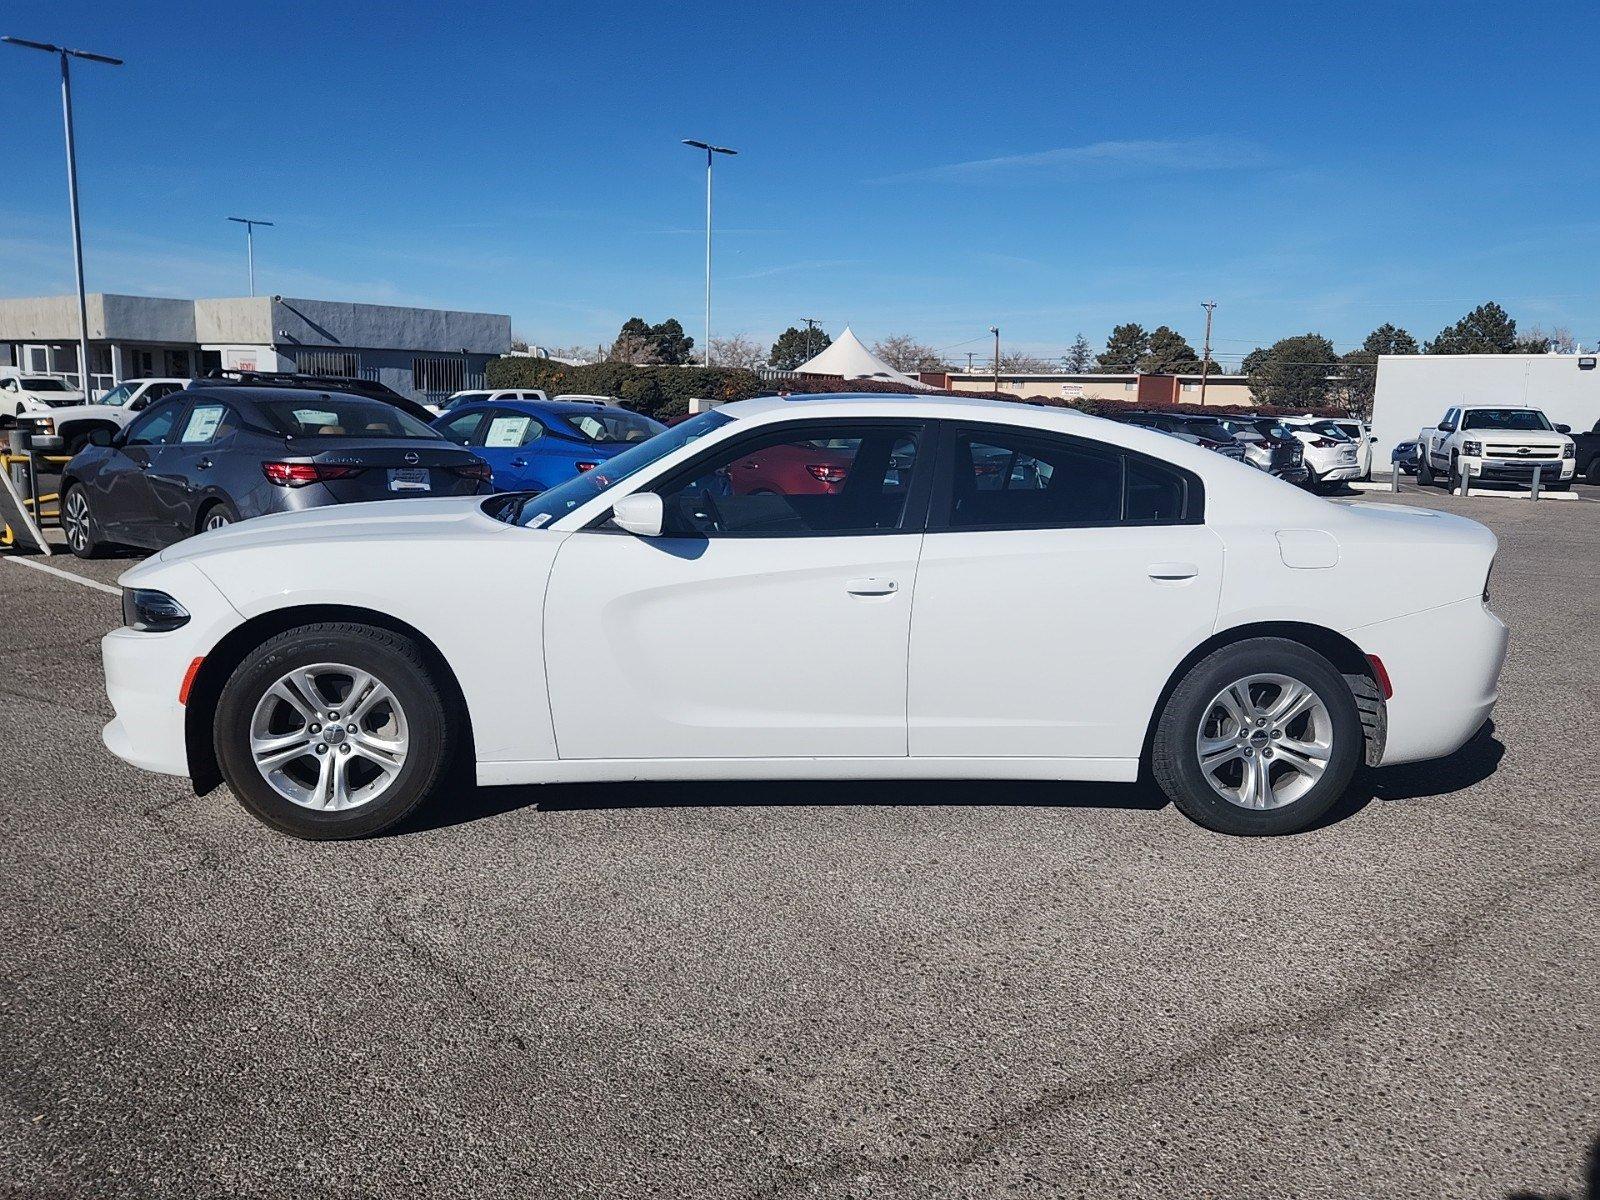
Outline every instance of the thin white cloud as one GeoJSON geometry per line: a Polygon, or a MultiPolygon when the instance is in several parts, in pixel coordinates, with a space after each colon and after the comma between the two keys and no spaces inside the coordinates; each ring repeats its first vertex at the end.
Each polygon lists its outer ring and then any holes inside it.
{"type": "Polygon", "coordinates": [[[1078,178],[1120,176],[1132,174],[1170,174],[1233,168],[1260,162],[1264,156],[1258,147],[1245,141],[1211,136],[1190,139],[1105,141],[1041,151],[962,161],[897,173],[875,180],[881,183],[917,181],[988,181],[998,178],[1078,178]]]}
{"type": "Polygon", "coordinates": [[[860,265],[863,260],[855,259],[833,259],[829,260],[808,260],[777,266],[754,272],[732,276],[736,280],[750,280],[803,271],[832,269],[860,265]]]}

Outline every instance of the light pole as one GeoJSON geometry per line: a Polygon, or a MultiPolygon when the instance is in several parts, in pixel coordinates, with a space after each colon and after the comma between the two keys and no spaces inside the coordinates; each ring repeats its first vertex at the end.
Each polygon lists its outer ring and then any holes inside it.
{"type": "Polygon", "coordinates": [[[706,158],[706,225],[705,272],[705,362],[708,368],[711,364],[711,279],[712,257],[712,194],[713,158],[714,154],[737,155],[736,150],[693,139],[682,139],[682,143],[691,147],[704,150],[706,158]]]}
{"type": "Polygon", "coordinates": [[[1206,390],[1209,362],[1213,312],[1218,303],[1213,300],[1202,302],[1202,306],[1206,311],[1206,329],[1205,333],[1200,386],[1200,406],[1204,407],[1206,403],[1206,390]]]}
{"type": "Polygon", "coordinates": [[[88,354],[87,309],[75,153],[73,113],[71,97],[69,59],[79,58],[115,66],[124,65],[121,59],[85,51],[7,36],[0,39],[10,44],[55,54],[59,57],[60,65],[71,222],[72,227],[75,271],[80,321],[79,354],[79,373],[81,388],[86,399],[92,399],[88,354]]]}
{"type": "Polygon", "coordinates": [[[801,318],[807,327],[806,332],[806,360],[809,361],[812,356],[811,350],[813,330],[819,322],[819,319],[813,318],[801,318]]]}
{"type": "Polygon", "coordinates": [[[1000,392],[1000,329],[996,326],[991,326],[989,331],[994,337],[994,391],[997,398],[1000,392]]]}
{"type": "Polygon", "coordinates": [[[264,220],[230,216],[227,220],[245,225],[247,232],[247,256],[249,276],[249,293],[251,297],[255,297],[255,287],[253,257],[253,228],[258,225],[269,227],[274,227],[274,222],[264,220]]]}

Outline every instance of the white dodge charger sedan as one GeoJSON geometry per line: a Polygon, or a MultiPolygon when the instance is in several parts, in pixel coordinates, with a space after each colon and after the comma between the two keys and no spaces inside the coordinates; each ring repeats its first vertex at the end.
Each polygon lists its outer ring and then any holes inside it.
{"type": "Polygon", "coordinates": [[[191,777],[202,793],[224,779],[249,811],[274,828],[306,838],[360,837],[393,825],[426,799],[449,804],[460,763],[483,785],[670,779],[920,779],[1132,781],[1147,772],[1186,815],[1232,834],[1288,834],[1318,820],[1359,769],[1450,755],[1488,719],[1507,633],[1486,605],[1495,538],[1476,522],[1421,509],[1328,503],[1239,463],[1152,431],[1060,410],[946,397],[825,396],[751,399],[696,416],[547,492],[334,507],[255,519],[176,544],[123,575],[125,624],[102,643],[115,714],[103,737],[113,752],[144,769],[191,777]]]}

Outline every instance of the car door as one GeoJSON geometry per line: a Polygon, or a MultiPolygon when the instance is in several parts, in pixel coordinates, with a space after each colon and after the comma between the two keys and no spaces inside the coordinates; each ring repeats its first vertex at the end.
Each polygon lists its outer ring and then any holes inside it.
{"type": "Polygon", "coordinates": [[[928,483],[922,423],[902,421],[788,422],[722,441],[650,488],[664,498],[663,536],[643,539],[606,525],[573,533],[559,548],[546,595],[544,628],[549,691],[559,755],[564,759],[903,757],[906,753],[906,657],[928,483]],[[829,481],[821,490],[739,494],[727,486],[727,472],[741,458],[775,449],[809,454],[829,481]]]}
{"type": "Polygon", "coordinates": [[[220,476],[218,460],[240,424],[231,407],[224,402],[199,398],[185,408],[175,426],[175,433],[158,452],[147,474],[150,486],[153,515],[151,534],[166,545],[197,532],[200,504],[214,493],[214,483],[220,476]]]}
{"type": "Polygon", "coordinates": [[[541,460],[538,443],[548,434],[545,426],[531,414],[504,407],[491,407],[485,411],[483,421],[472,442],[476,452],[489,463],[494,472],[495,489],[509,491],[544,490],[570,473],[570,466],[558,473],[552,471],[549,460],[541,460]]]}
{"type": "Polygon", "coordinates": [[[156,511],[148,474],[168,440],[173,434],[185,404],[182,399],[171,399],[153,406],[137,418],[125,429],[118,442],[108,453],[89,484],[96,521],[109,539],[143,547],[154,547],[162,544],[155,532],[156,511]]]}
{"type": "Polygon", "coordinates": [[[1149,715],[1173,668],[1213,630],[1224,559],[1220,540],[1203,522],[1203,487],[1198,476],[1157,459],[1102,443],[1016,427],[960,425],[948,430],[919,568],[909,656],[909,753],[921,757],[1073,758],[1135,760],[1140,754],[1149,715]],[[1003,454],[1010,464],[997,476],[989,464],[1003,454]]]}

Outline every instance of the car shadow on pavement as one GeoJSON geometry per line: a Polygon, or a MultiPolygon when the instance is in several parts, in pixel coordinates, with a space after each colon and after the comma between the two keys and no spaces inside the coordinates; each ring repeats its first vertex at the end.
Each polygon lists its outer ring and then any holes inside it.
{"type": "Polygon", "coordinates": [[[1374,798],[1382,800],[1411,800],[1450,794],[1476,785],[1494,774],[1507,749],[1496,736],[1494,723],[1490,720],[1461,748],[1449,757],[1368,771],[1360,785],[1370,789],[1374,798]]]}

